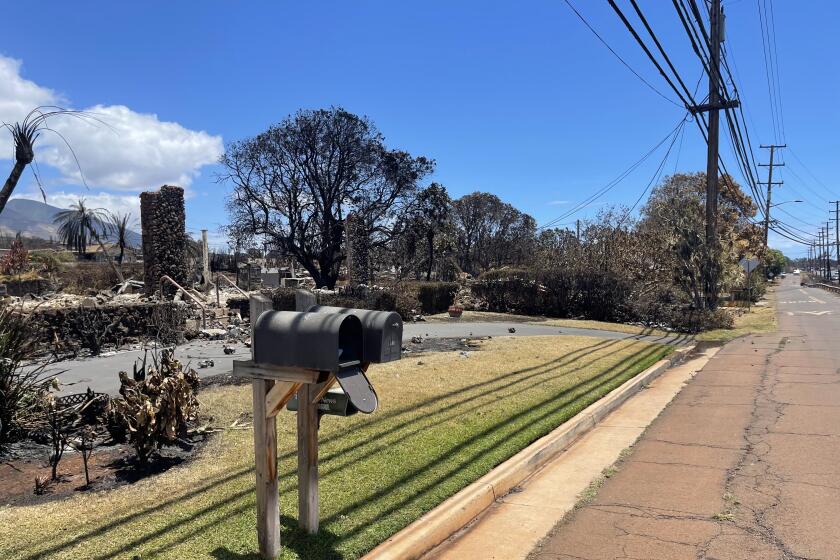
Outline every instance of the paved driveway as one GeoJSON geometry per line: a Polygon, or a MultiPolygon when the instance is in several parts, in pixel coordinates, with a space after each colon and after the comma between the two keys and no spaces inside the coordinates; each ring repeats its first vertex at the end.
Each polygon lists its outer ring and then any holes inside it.
{"type": "MultiPolygon", "coordinates": [[[[634,335],[610,331],[503,322],[466,322],[454,321],[450,323],[437,322],[406,324],[404,328],[403,342],[410,345],[410,339],[415,336],[438,339],[445,338],[462,338],[495,336],[524,336],[565,335],[588,336],[609,339],[639,339],[662,343],[682,344],[687,340],[685,336],[675,335],[666,337],[634,335]],[[510,333],[509,328],[514,328],[516,333],[510,333]]],[[[118,371],[131,372],[133,364],[138,360],[142,360],[144,353],[141,349],[108,354],[96,357],[63,362],[53,365],[53,370],[62,372],[58,377],[62,384],[61,393],[65,394],[82,392],[88,387],[97,392],[117,394],[119,388],[118,371]]],[[[236,344],[234,353],[228,356],[223,353],[224,341],[195,340],[178,347],[177,355],[180,360],[191,363],[201,378],[232,372],[232,360],[250,359],[250,350],[241,344],[236,344]],[[213,360],[214,366],[199,369],[195,366],[199,360],[213,360]]]]}

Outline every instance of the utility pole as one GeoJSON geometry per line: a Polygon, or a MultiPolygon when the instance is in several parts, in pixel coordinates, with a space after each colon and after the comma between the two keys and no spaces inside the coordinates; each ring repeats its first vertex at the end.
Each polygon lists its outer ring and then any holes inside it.
{"type": "MultiPolygon", "coordinates": [[[[835,223],[835,241],[836,255],[839,268],[840,266],[840,200],[831,202],[835,205],[833,222],[835,223]]],[[[840,276],[837,281],[840,282],[840,276]]]]}
{"type": "Polygon", "coordinates": [[[823,236],[824,232],[821,227],[818,231],[818,240],[819,250],[817,254],[817,260],[819,267],[819,276],[825,279],[825,270],[824,253],[823,236]]]}
{"type": "Polygon", "coordinates": [[[705,218],[706,222],[705,241],[708,253],[703,280],[704,299],[706,308],[714,310],[717,306],[718,292],[717,281],[719,276],[717,226],[718,202],[719,110],[738,106],[738,100],[733,100],[722,104],[720,97],[720,52],[723,39],[723,14],[721,8],[721,0],[710,0],[709,91],[708,104],[688,108],[693,113],[708,112],[708,134],[706,184],[706,199],[705,218]]]}
{"type": "Polygon", "coordinates": [[[830,262],[831,258],[830,251],[830,223],[826,221],[825,234],[825,249],[826,271],[826,279],[830,284],[831,278],[831,266],[830,262]]]}
{"type": "Polygon", "coordinates": [[[579,242],[580,240],[580,219],[577,219],[576,222],[576,237],[579,242]]]}
{"type": "Polygon", "coordinates": [[[773,183],[773,173],[774,167],[780,167],[786,165],[783,163],[775,163],[774,158],[775,150],[781,148],[786,148],[785,144],[781,145],[760,145],[761,149],[770,149],[770,160],[769,164],[758,164],[762,167],[768,167],[768,181],[764,183],[759,182],[759,184],[767,184],[767,191],[765,215],[764,226],[764,248],[766,253],[768,246],[768,238],[769,232],[772,191],[773,184],[779,185],[783,184],[783,181],[773,183]]]}

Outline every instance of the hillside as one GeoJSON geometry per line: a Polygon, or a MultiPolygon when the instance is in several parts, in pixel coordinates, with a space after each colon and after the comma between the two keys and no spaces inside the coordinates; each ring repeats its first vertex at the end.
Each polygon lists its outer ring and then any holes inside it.
{"type": "MultiPolygon", "coordinates": [[[[58,228],[53,222],[55,215],[63,209],[39,201],[26,199],[10,199],[0,217],[0,232],[4,235],[14,235],[20,232],[23,237],[35,237],[43,239],[58,239],[58,228]]],[[[130,230],[128,237],[129,244],[133,246],[139,246],[141,238],[139,233],[130,230]]]]}

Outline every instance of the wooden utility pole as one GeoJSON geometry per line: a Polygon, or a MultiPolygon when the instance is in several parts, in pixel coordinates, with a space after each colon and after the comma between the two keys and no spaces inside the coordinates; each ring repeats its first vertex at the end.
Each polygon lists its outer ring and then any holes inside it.
{"type": "Polygon", "coordinates": [[[722,39],[722,17],[720,0],[710,0],[710,38],[708,128],[706,202],[705,215],[706,223],[705,240],[708,252],[704,282],[705,305],[709,310],[717,307],[718,251],[717,226],[719,137],[720,83],[720,53],[722,39]]]}
{"type": "Polygon", "coordinates": [[[830,262],[831,258],[830,251],[830,223],[826,221],[825,232],[825,254],[826,274],[826,278],[830,283],[831,279],[831,266],[830,262]]]}
{"type": "Polygon", "coordinates": [[[822,227],[818,231],[818,243],[819,249],[816,257],[819,267],[819,274],[824,280],[825,276],[824,246],[823,238],[824,234],[822,227]]]}
{"type": "MultiPolygon", "coordinates": [[[[835,241],[836,255],[838,263],[838,267],[840,267],[840,200],[831,202],[835,205],[834,216],[833,220],[835,224],[835,241]]],[[[840,278],[838,278],[838,282],[840,282],[840,278]]]]}
{"type": "Polygon", "coordinates": [[[576,221],[576,237],[579,242],[580,239],[580,221],[578,218],[576,221]]]}
{"type": "Polygon", "coordinates": [[[768,167],[768,181],[764,183],[759,182],[759,184],[767,184],[767,191],[765,215],[764,226],[764,248],[765,253],[768,247],[768,238],[769,232],[772,191],[773,184],[779,185],[783,184],[783,181],[773,183],[773,173],[774,167],[784,166],[784,163],[775,163],[774,158],[775,150],[779,148],[783,148],[787,145],[760,145],[761,149],[770,149],[770,160],[769,164],[758,164],[762,167],[768,167]]]}

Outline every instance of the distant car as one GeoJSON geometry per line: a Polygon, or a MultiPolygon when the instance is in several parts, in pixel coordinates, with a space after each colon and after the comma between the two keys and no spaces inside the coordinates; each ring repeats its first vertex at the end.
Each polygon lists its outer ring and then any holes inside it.
{"type": "Polygon", "coordinates": [[[793,272],[794,275],[799,275],[801,273],[800,269],[795,269],[793,272]]]}
{"type": "Polygon", "coordinates": [[[786,278],[786,273],[782,272],[780,275],[781,278],[786,278]]]}

